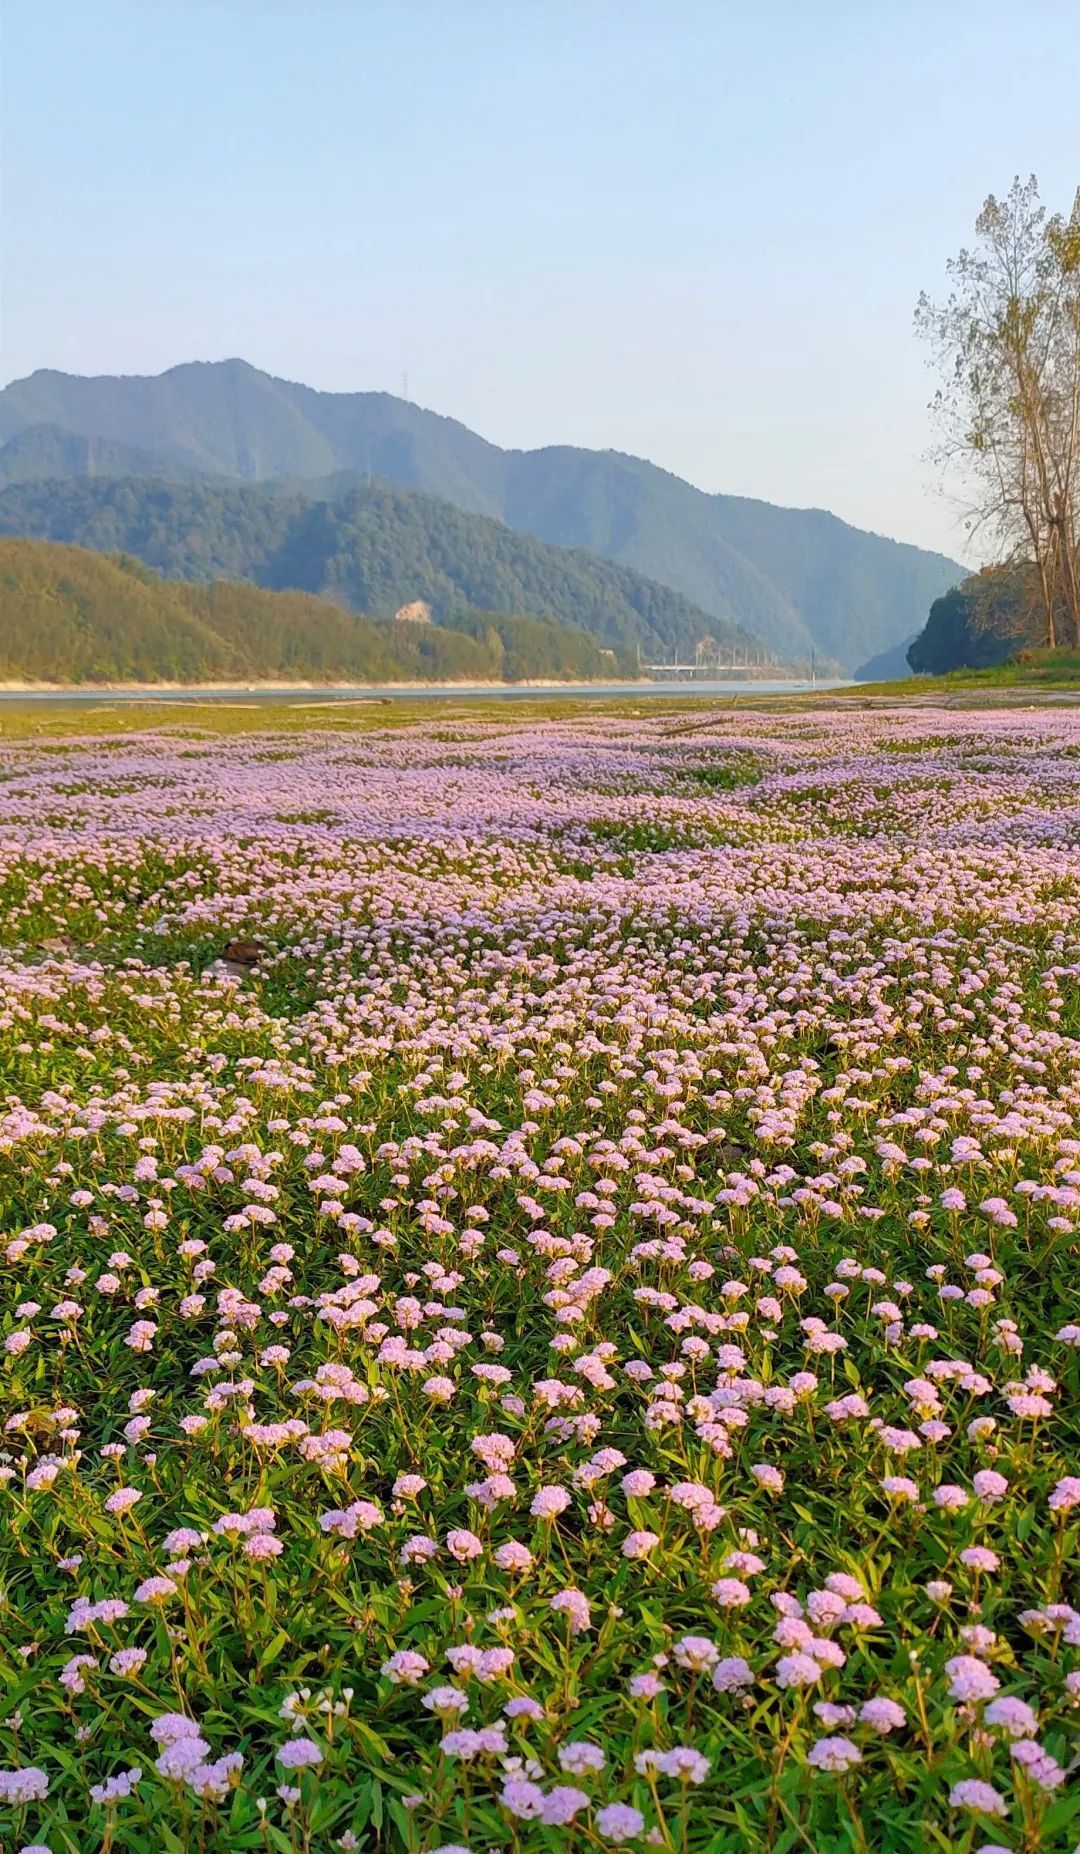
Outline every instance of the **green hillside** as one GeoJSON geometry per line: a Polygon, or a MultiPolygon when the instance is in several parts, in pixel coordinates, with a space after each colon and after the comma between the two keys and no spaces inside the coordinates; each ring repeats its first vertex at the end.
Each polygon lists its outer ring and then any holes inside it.
{"type": "Polygon", "coordinates": [[[95,478],[12,484],[0,493],[0,531],[134,555],[162,574],[190,579],[247,578],[269,589],[294,588],[328,597],[357,611],[386,617],[414,599],[426,600],[439,620],[462,608],[518,613],[575,627],[609,648],[649,652],[691,651],[705,632],[753,651],[756,640],[709,616],[681,595],[613,562],[545,543],[431,497],[376,483],[352,489],[331,503],[308,494],[255,487],[95,478]]]}
{"type": "Polygon", "coordinates": [[[621,668],[585,634],[546,620],[489,612],[451,612],[446,625],[377,621],[300,591],[266,591],[247,583],[216,581],[200,584],[161,579],[131,557],[107,558],[75,546],[0,538],[0,680],[55,683],[247,681],[356,682],[529,680],[602,680],[621,668]]]}
{"type": "MultiPolygon", "coordinates": [[[[491,516],[549,543],[590,550],[671,587],[725,625],[741,625],[786,660],[816,653],[850,668],[894,646],[924,623],[928,608],[964,571],[947,558],[855,529],[823,511],[786,509],[740,497],[706,494],[660,468],[625,454],[555,447],[538,451],[503,451],[456,422],[384,393],[332,394],[278,379],[236,360],[182,365],[159,376],[82,378],[43,370],[0,391],[0,446],[36,425],[57,426],[159,459],[152,474],[171,477],[182,471],[254,482],[369,475],[440,497],[469,512],[491,516]]],[[[93,468],[98,475],[111,473],[104,450],[93,468]]],[[[338,477],[331,496],[349,486],[338,477]]]]}
{"type": "Polygon", "coordinates": [[[0,680],[84,681],[133,680],[190,680],[230,673],[234,667],[226,645],[179,599],[178,590],[147,583],[117,564],[76,548],[44,546],[23,541],[0,541],[0,680]]]}

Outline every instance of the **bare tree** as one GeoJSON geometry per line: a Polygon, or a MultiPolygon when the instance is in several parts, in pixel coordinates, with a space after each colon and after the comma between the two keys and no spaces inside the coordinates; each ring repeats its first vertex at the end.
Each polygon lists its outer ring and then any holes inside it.
{"type": "Polygon", "coordinates": [[[1034,570],[1045,642],[1080,645],[1080,572],[1078,566],[1080,487],[1080,192],[1069,218],[1046,216],[1034,176],[1024,185],[1017,179],[1003,202],[990,195],[976,222],[976,248],[962,251],[948,266],[951,290],[943,303],[920,297],[915,326],[930,344],[944,380],[932,403],[941,435],[941,458],[959,474],[967,492],[969,533],[980,536],[1002,564],[1027,561],[1034,570]]]}

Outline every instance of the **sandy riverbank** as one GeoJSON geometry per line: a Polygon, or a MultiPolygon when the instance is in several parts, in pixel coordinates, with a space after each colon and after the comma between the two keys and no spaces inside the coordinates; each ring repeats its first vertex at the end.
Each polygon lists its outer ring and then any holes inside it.
{"type": "MultiPolygon", "coordinates": [[[[105,695],[110,694],[158,696],[173,694],[189,696],[220,694],[253,695],[323,694],[329,691],[368,693],[376,695],[410,691],[419,688],[451,694],[461,690],[502,690],[510,688],[572,688],[608,686],[609,678],[597,679],[595,683],[537,678],[518,682],[495,681],[427,682],[422,680],[373,683],[347,681],[305,682],[168,682],[138,683],[90,682],[60,684],[23,681],[0,681],[0,694],[65,695],[105,695]]],[[[640,679],[642,686],[652,686],[647,679],[640,679]]],[[[626,686],[632,686],[633,679],[627,679],[626,686]]]]}
{"type": "MultiPolygon", "coordinates": [[[[263,698],[273,696],[356,696],[363,700],[411,693],[479,695],[534,690],[546,693],[555,691],[612,690],[622,692],[669,690],[674,692],[698,689],[703,694],[714,693],[718,685],[689,678],[660,683],[645,679],[574,681],[539,678],[513,682],[489,680],[449,682],[401,681],[376,683],[356,682],[212,682],[96,683],[62,684],[21,681],[0,681],[0,697],[108,697],[159,699],[228,696],[263,698]]],[[[723,688],[764,692],[803,686],[799,683],[750,678],[727,681],[723,688]]]]}

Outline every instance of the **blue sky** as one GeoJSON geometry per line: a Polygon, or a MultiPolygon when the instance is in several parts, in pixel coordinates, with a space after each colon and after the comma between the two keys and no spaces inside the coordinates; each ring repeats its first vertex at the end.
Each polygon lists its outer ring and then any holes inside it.
{"type": "Polygon", "coordinates": [[[1080,9],[1063,0],[741,0],[44,0],[7,0],[3,8],[0,365],[5,382],[45,365],[80,372],[155,372],[184,359],[242,355],[267,370],[329,389],[399,390],[509,446],[572,442],[642,454],[707,488],[832,509],[860,525],[963,554],[963,535],[927,464],[929,373],[911,328],[919,288],[938,287],[985,194],[1034,169],[1050,204],[1067,208],[1080,175],[1075,105],[1080,9]]]}

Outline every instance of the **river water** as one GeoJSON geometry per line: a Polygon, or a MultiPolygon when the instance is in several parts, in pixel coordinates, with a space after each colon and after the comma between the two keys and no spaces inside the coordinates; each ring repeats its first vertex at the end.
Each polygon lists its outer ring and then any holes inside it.
{"type": "MultiPolygon", "coordinates": [[[[461,685],[353,686],[339,685],[305,688],[238,685],[211,689],[156,689],[151,686],[79,690],[0,690],[0,704],[48,703],[82,707],[130,702],[184,703],[293,702],[303,705],[338,701],[485,700],[548,700],[562,698],[616,699],[621,698],[784,695],[809,692],[811,684],[799,681],[699,681],[681,682],[475,686],[461,685]]],[[[847,681],[817,681],[818,690],[855,686],[847,681]]]]}

